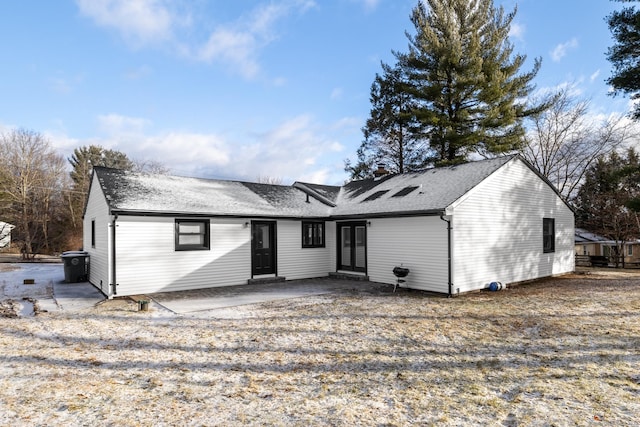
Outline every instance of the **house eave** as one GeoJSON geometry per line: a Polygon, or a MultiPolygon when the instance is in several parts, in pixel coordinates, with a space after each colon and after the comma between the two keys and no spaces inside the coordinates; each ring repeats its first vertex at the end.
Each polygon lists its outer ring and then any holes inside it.
{"type": "Polygon", "coordinates": [[[111,213],[115,215],[124,216],[160,217],[203,218],[222,218],[243,219],[250,218],[273,219],[325,219],[328,217],[313,215],[306,216],[296,215],[273,215],[252,213],[240,214],[231,214],[204,212],[167,211],[151,211],[139,210],[117,209],[112,209],[111,213]]]}
{"type": "Polygon", "coordinates": [[[445,209],[431,209],[427,210],[398,211],[390,212],[365,213],[359,214],[351,214],[331,215],[330,218],[334,220],[364,219],[383,218],[407,217],[426,216],[439,216],[445,214],[445,209]]]}
{"type": "Polygon", "coordinates": [[[390,218],[399,217],[434,216],[439,216],[445,214],[445,209],[437,209],[368,213],[331,215],[322,216],[314,215],[268,215],[252,213],[240,214],[229,214],[204,212],[163,211],[127,210],[129,209],[111,209],[110,213],[114,215],[125,216],[164,217],[216,218],[229,218],[240,219],[253,218],[276,219],[303,220],[319,220],[338,221],[356,219],[390,218]]]}

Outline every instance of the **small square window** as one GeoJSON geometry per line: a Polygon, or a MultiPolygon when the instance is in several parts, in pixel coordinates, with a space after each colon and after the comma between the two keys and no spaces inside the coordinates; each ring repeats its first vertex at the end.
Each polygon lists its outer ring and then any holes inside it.
{"type": "Polygon", "coordinates": [[[306,248],[325,247],[325,226],[324,222],[318,221],[302,221],[302,247],[306,248]]]}
{"type": "Polygon", "coordinates": [[[192,250],[209,250],[210,246],[209,231],[209,220],[175,220],[175,251],[192,250]]]}
{"type": "Polygon", "coordinates": [[[555,220],[552,218],[543,218],[543,253],[550,253],[555,252],[555,220]]]}

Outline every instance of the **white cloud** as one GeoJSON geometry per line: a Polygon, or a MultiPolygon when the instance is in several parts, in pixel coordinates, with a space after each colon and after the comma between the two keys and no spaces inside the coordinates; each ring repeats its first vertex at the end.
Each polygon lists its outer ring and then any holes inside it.
{"type": "Polygon", "coordinates": [[[274,2],[264,6],[260,6],[254,9],[245,17],[241,17],[237,21],[217,28],[213,30],[204,44],[196,48],[192,56],[201,61],[208,62],[222,62],[246,78],[254,78],[261,71],[258,59],[260,50],[271,43],[277,38],[276,23],[294,11],[303,13],[310,8],[316,6],[314,1],[284,1],[282,2],[274,2]]]}
{"type": "Polygon", "coordinates": [[[190,170],[193,164],[215,167],[225,166],[230,162],[229,146],[223,138],[214,134],[208,134],[170,131],[153,134],[151,129],[153,124],[149,119],[126,116],[113,113],[105,115],[98,116],[98,129],[104,136],[98,144],[108,148],[116,149],[123,152],[132,159],[149,160],[159,161],[171,169],[184,170],[190,170]]]}
{"type": "Polygon", "coordinates": [[[330,95],[330,99],[335,100],[341,99],[343,94],[343,89],[341,88],[334,88],[331,93],[330,95]]]}
{"type": "Polygon", "coordinates": [[[219,28],[210,35],[208,41],[198,49],[195,58],[201,61],[208,62],[219,61],[225,63],[232,68],[238,70],[240,74],[247,78],[251,78],[256,76],[260,68],[256,59],[257,42],[255,38],[251,33],[239,31],[234,31],[229,29],[219,28]]]}
{"type": "MultiPolygon", "coordinates": [[[[318,173],[327,168],[326,163],[327,159],[343,151],[344,147],[332,137],[324,133],[324,127],[314,122],[312,116],[303,114],[284,121],[266,132],[254,135],[252,143],[240,145],[240,149],[232,155],[234,171],[245,178],[251,180],[258,176],[268,176],[282,178],[284,183],[291,182],[295,180],[307,180],[312,176],[318,178],[318,173]]],[[[326,183],[330,175],[325,171],[322,179],[315,179],[311,182],[326,183]]]]}
{"type": "Polygon", "coordinates": [[[68,94],[73,92],[76,87],[84,81],[84,77],[81,73],[74,76],[70,76],[64,75],[59,74],[59,75],[49,78],[49,88],[54,92],[61,94],[68,94]]]}
{"type": "Polygon", "coordinates": [[[74,149],[81,146],[96,145],[121,151],[132,159],[143,161],[157,161],[168,167],[172,174],[216,178],[225,178],[252,181],[260,177],[281,178],[285,185],[297,180],[301,180],[319,183],[335,183],[344,179],[340,168],[336,169],[335,164],[340,162],[345,148],[338,138],[331,135],[331,127],[316,123],[312,116],[303,114],[283,121],[272,128],[259,133],[249,131],[235,135],[197,132],[185,132],[174,130],[154,130],[155,124],[148,119],[112,113],[97,117],[97,128],[98,136],[84,139],[72,138],[61,131],[51,132],[53,144],[65,157],[69,157],[74,149]]]}
{"type": "Polygon", "coordinates": [[[139,48],[153,46],[167,49],[175,54],[192,60],[210,63],[221,63],[246,78],[255,78],[260,71],[259,59],[260,51],[278,37],[277,23],[293,12],[303,13],[316,5],[313,0],[280,0],[256,7],[247,13],[230,22],[212,25],[213,18],[207,19],[207,15],[195,9],[202,5],[196,2],[181,2],[174,0],[75,0],[81,13],[91,19],[99,26],[115,30],[134,48],[139,48]],[[194,34],[207,34],[204,38],[194,39],[194,34]],[[198,21],[191,17],[198,16],[198,21]]]}
{"type": "Polygon", "coordinates": [[[545,96],[557,93],[562,90],[566,90],[570,96],[577,97],[581,97],[584,92],[580,85],[580,81],[565,81],[553,86],[547,86],[538,88],[533,95],[535,97],[545,97],[545,96]]]}
{"type": "Polygon", "coordinates": [[[550,53],[551,57],[553,61],[558,62],[565,56],[567,55],[568,50],[573,49],[578,47],[578,41],[576,38],[572,38],[572,39],[564,43],[558,44],[550,53]]]}
{"type": "Polygon", "coordinates": [[[109,135],[122,135],[141,134],[147,127],[151,125],[151,121],[143,118],[129,117],[113,113],[109,114],[98,116],[98,120],[99,130],[109,135]]]}
{"type": "Polygon", "coordinates": [[[302,182],[315,183],[325,183],[329,182],[332,177],[330,171],[326,168],[307,173],[302,175],[295,180],[302,182]]]}
{"type": "Polygon", "coordinates": [[[63,131],[48,131],[44,133],[51,143],[54,148],[61,154],[66,158],[70,158],[72,154],[74,149],[89,144],[85,144],[77,139],[69,136],[63,131]]]}
{"type": "Polygon", "coordinates": [[[370,12],[376,10],[380,3],[380,0],[351,0],[354,2],[360,4],[364,7],[365,11],[370,12]]]}
{"type": "Polygon", "coordinates": [[[598,69],[592,74],[591,74],[589,78],[590,82],[593,82],[599,77],[600,73],[600,69],[598,69]]]}
{"type": "Polygon", "coordinates": [[[146,138],[142,143],[139,149],[144,158],[152,158],[157,159],[171,168],[187,169],[192,165],[206,166],[210,168],[217,168],[227,166],[231,162],[230,144],[221,137],[214,134],[204,134],[171,132],[166,134],[146,138]]]}
{"type": "Polygon", "coordinates": [[[271,3],[265,6],[260,6],[253,10],[250,16],[247,29],[251,34],[259,35],[267,40],[272,37],[275,24],[279,19],[287,15],[293,5],[282,3],[271,3]]]}
{"type": "Polygon", "coordinates": [[[169,7],[170,3],[160,0],[75,0],[81,12],[92,19],[97,25],[107,28],[115,29],[130,43],[137,47],[159,43],[171,39],[178,17],[169,7]]]}
{"type": "Polygon", "coordinates": [[[515,23],[513,23],[510,28],[508,36],[519,40],[523,40],[524,39],[524,35],[526,28],[523,24],[515,23]]]}
{"type": "Polygon", "coordinates": [[[340,119],[331,126],[331,130],[336,130],[355,131],[359,133],[364,121],[361,117],[356,117],[353,116],[349,117],[344,117],[340,119]]]}

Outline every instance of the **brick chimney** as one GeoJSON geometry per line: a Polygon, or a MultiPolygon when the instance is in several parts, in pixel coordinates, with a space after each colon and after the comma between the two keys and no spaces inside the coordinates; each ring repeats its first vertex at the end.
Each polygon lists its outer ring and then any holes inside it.
{"type": "Polygon", "coordinates": [[[379,163],[377,164],[377,168],[378,169],[373,172],[374,177],[377,179],[389,174],[390,172],[386,170],[386,164],[384,163],[379,163]]]}

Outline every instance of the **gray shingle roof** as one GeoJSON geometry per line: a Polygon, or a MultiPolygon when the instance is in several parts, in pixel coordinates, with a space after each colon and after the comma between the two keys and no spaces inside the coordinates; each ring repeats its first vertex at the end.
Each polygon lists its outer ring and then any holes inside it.
{"type": "Polygon", "coordinates": [[[590,232],[584,229],[579,228],[575,228],[575,243],[598,243],[607,241],[609,239],[590,232]]]}
{"type": "Polygon", "coordinates": [[[99,167],[93,168],[112,211],[118,212],[170,214],[284,217],[338,217],[437,212],[442,211],[514,157],[506,156],[493,159],[467,163],[455,166],[429,169],[417,172],[385,176],[379,179],[370,179],[351,182],[341,187],[302,183],[287,186],[136,173],[99,167]]]}
{"type": "Polygon", "coordinates": [[[454,166],[428,169],[416,172],[386,176],[380,179],[370,179],[351,182],[343,187],[336,202],[337,206],[332,211],[332,216],[344,216],[420,212],[435,212],[443,210],[465,194],[510,160],[516,156],[505,156],[488,160],[472,162],[454,166]]]}
{"type": "Polygon", "coordinates": [[[201,215],[258,216],[281,217],[329,216],[329,207],[313,199],[308,202],[306,194],[298,189],[288,186],[248,183],[234,181],[216,180],[138,173],[99,167],[95,167],[94,170],[110,207],[114,212],[201,215]]]}

